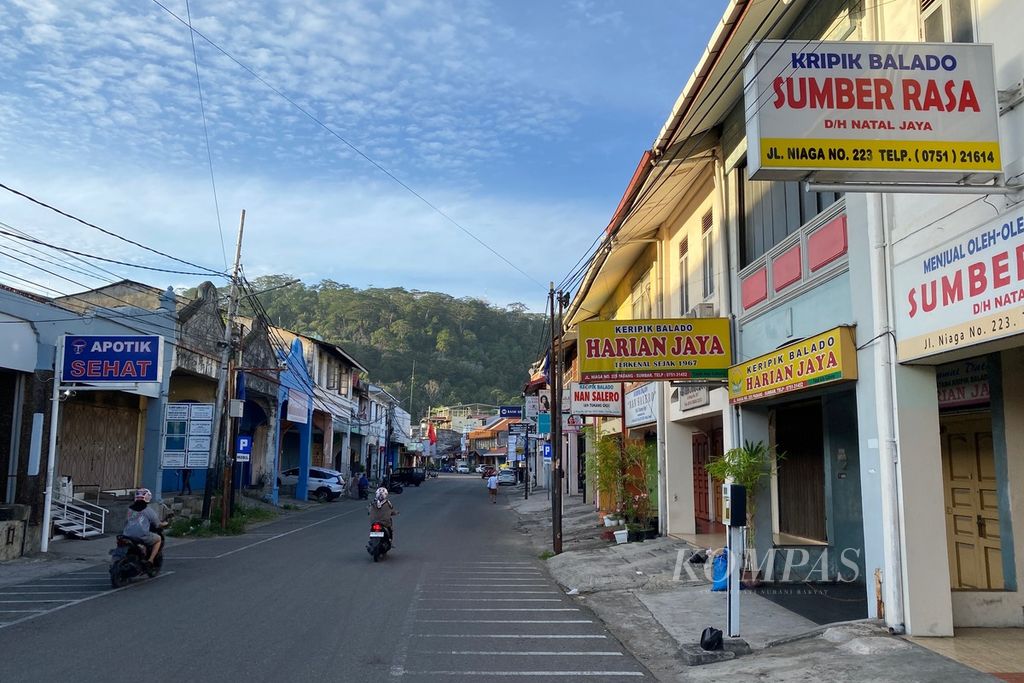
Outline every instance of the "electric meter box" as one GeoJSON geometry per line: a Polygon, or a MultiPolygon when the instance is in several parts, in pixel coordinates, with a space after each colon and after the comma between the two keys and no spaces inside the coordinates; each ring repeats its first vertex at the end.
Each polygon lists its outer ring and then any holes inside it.
{"type": "Polygon", "coordinates": [[[746,499],[746,491],[744,486],[736,484],[729,484],[727,483],[722,485],[722,502],[723,506],[722,517],[722,522],[727,526],[731,526],[742,527],[747,526],[746,499]]]}

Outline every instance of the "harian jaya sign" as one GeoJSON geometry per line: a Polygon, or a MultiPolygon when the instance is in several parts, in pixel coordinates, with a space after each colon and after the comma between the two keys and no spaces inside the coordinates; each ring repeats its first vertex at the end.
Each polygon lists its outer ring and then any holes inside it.
{"type": "Polygon", "coordinates": [[[766,398],[841,381],[857,379],[856,351],[853,328],[843,326],[783,347],[730,368],[728,387],[730,403],[739,403],[766,398]]]}
{"type": "Polygon", "coordinates": [[[581,381],[586,382],[610,382],[655,380],[694,381],[725,380],[731,359],[729,320],[724,318],[631,320],[619,321],[592,321],[579,324],[579,362],[581,381]]]}
{"type": "Polygon", "coordinates": [[[992,45],[973,44],[879,43],[857,42],[815,42],[799,41],[763,41],[757,45],[745,70],[745,104],[750,178],[758,180],[804,179],[810,174],[819,181],[944,182],[962,181],[968,174],[972,183],[982,183],[1002,175],[998,136],[998,102],[995,88],[992,45]]]}
{"type": "Polygon", "coordinates": [[[908,361],[1003,338],[1024,332],[1024,211],[1016,209],[899,262],[894,268],[893,282],[897,316],[897,351],[899,360],[908,361]]]}

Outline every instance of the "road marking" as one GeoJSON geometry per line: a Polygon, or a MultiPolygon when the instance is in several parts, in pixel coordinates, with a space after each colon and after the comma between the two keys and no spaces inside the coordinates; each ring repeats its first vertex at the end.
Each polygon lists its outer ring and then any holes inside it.
{"type": "Polygon", "coordinates": [[[412,675],[462,676],[499,677],[523,677],[527,676],[536,677],[602,677],[625,676],[645,677],[644,673],[636,671],[496,671],[492,670],[480,671],[464,671],[449,670],[445,671],[411,671],[405,673],[412,675]]]}
{"type": "MultiPolygon", "coordinates": [[[[51,613],[91,600],[131,588],[134,584],[130,584],[121,588],[104,590],[103,592],[95,593],[84,598],[67,601],[63,604],[46,610],[40,610],[16,620],[4,623],[0,623],[0,629],[6,628],[51,613]]],[[[167,571],[147,580],[154,581],[167,576],[173,575],[175,571],[167,571]]]]}
{"type": "Polygon", "coordinates": [[[14,595],[54,595],[70,593],[90,593],[94,591],[84,589],[80,590],[46,591],[16,591],[10,592],[0,589],[0,597],[14,595]]]}
{"type": "Polygon", "coordinates": [[[44,612],[48,610],[42,610],[20,609],[0,609],[0,613],[6,613],[4,614],[13,613],[29,613],[44,612]]]}
{"type": "Polygon", "coordinates": [[[471,590],[467,591],[463,590],[433,590],[430,594],[448,594],[448,593],[461,595],[470,594],[495,595],[502,594],[522,595],[525,594],[548,594],[546,595],[556,594],[561,595],[560,591],[549,590],[541,591],[497,591],[471,590]]]}
{"type": "Polygon", "coordinates": [[[482,620],[460,619],[418,619],[417,622],[428,623],[475,623],[516,624],[589,624],[594,622],[591,620],[482,620]]]}
{"type": "MultiPolygon", "coordinates": [[[[389,672],[392,677],[401,677],[406,673],[405,669],[405,665],[408,654],[408,638],[402,638],[395,650],[395,654],[389,672]]],[[[401,630],[402,633],[408,633],[411,629],[415,618],[415,614],[414,610],[410,609],[406,612],[401,630]]],[[[417,578],[417,582],[413,592],[413,598],[416,599],[421,592],[423,575],[423,568],[421,568],[420,573],[417,578]]]]}
{"type": "Polygon", "coordinates": [[[579,608],[547,607],[528,606],[524,607],[475,608],[449,607],[418,607],[414,609],[419,612],[433,612],[437,611],[494,613],[497,612],[522,612],[535,613],[546,612],[544,613],[558,612],[562,613],[569,612],[579,612],[579,608]]]}
{"type": "MultiPolygon", "coordinates": [[[[487,602],[561,602],[561,598],[498,598],[496,599],[491,599],[487,602]]],[[[464,601],[479,602],[480,598],[418,598],[419,601],[464,601]]]]}
{"type": "Polygon", "coordinates": [[[352,510],[335,515],[289,531],[277,534],[253,543],[221,554],[213,557],[212,559],[220,559],[253,547],[299,532],[338,518],[361,510],[357,508],[352,510]]]}
{"type": "Polygon", "coordinates": [[[466,655],[471,656],[475,655],[492,656],[623,656],[623,652],[613,651],[576,651],[570,652],[548,651],[437,651],[436,654],[466,655]]]}
{"type": "Polygon", "coordinates": [[[28,600],[19,599],[17,600],[0,600],[0,604],[29,603],[49,603],[66,602],[70,602],[73,600],[61,599],[50,599],[28,600]]]}
{"type": "Polygon", "coordinates": [[[416,634],[409,634],[418,637],[460,638],[458,637],[476,638],[513,639],[607,639],[607,635],[585,634],[581,635],[577,634],[536,634],[532,635],[526,634],[481,634],[477,633],[465,634],[448,634],[426,633],[420,633],[416,634]]]}

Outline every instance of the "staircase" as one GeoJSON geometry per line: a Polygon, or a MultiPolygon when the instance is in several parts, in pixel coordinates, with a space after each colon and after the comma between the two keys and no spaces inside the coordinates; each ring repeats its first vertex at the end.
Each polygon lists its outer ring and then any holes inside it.
{"type": "Polygon", "coordinates": [[[102,507],[61,494],[57,494],[51,504],[51,516],[54,528],[66,536],[78,538],[90,538],[102,535],[105,530],[105,520],[109,510],[102,507]]]}

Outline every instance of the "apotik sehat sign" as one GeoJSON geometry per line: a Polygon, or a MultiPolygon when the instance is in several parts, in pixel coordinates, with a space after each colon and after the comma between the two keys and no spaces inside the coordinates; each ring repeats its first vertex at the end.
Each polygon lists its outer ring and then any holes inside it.
{"type": "Polygon", "coordinates": [[[64,348],[60,382],[103,383],[136,383],[160,381],[161,337],[154,335],[93,336],[65,335],[64,348]]]}

